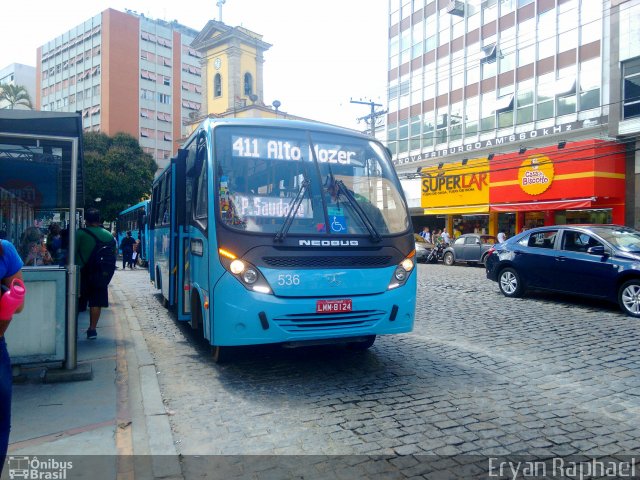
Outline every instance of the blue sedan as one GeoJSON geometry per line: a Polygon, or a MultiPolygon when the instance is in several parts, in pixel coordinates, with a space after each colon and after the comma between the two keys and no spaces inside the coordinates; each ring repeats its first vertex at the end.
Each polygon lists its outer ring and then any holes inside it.
{"type": "Polygon", "coordinates": [[[518,297],[523,295],[527,289],[540,289],[605,299],[617,303],[626,314],[640,318],[640,232],[630,228],[614,225],[564,225],[535,228],[522,233],[494,246],[486,261],[486,277],[497,282],[500,290],[506,297],[518,297]]]}

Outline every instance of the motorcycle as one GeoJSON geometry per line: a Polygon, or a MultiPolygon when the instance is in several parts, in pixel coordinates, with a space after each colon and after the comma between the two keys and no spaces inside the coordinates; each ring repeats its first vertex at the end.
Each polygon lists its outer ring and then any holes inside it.
{"type": "Polygon", "coordinates": [[[435,263],[439,262],[443,260],[444,253],[444,249],[445,249],[447,245],[443,243],[439,243],[434,246],[429,253],[426,260],[427,263],[435,263]]]}

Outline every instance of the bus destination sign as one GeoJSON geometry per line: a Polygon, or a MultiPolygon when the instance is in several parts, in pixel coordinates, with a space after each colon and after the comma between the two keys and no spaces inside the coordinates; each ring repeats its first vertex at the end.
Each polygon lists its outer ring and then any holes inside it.
{"type": "Polygon", "coordinates": [[[314,155],[320,163],[331,163],[348,165],[361,160],[362,155],[350,147],[336,145],[314,144],[312,153],[307,143],[301,143],[297,141],[278,138],[270,138],[247,136],[234,136],[232,138],[232,149],[234,157],[249,158],[264,158],[272,160],[300,161],[305,159],[310,160],[314,155]]]}

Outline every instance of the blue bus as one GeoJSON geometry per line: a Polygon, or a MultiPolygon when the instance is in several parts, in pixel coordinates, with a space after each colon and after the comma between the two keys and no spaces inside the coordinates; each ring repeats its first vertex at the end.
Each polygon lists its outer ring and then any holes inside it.
{"type": "Polygon", "coordinates": [[[140,240],[141,252],[139,252],[141,266],[146,266],[149,261],[149,235],[148,216],[150,200],[144,200],[120,212],[117,217],[116,227],[118,247],[128,231],[132,231],[132,237],[136,240],[140,240]]]}
{"type": "Polygon", "coordinates": [[[373,344],[377,335],[407,332],[413,328],[416,297],[416,264],[413,231],[407,204],[387,149],[376,140],[348,129],[308,122],[268,119],[207,119],[192,133],[171,163],[154,181],[150,217],[152,262],[149,272],[166,305],[176,309],[178,320],[187,321],[211,344],[214,361],[222,361],[232,353],[232,346],[279,343],[294,347],[311,344],[345,343],[354,350],[365,350],[373,344]]]}

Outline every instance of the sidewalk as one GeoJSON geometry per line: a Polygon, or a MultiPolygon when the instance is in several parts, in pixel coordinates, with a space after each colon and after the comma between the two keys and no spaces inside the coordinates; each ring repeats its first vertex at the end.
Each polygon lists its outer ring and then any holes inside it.
{"type": "Polygon", "coordinates": [[[168,418],[160,393],[155,366],[131,306],[125,303],[120,287],[119,277],[125,273],[118,269],[109,288],[110,308],[103,309],[97,331],[98,340],[87,341],[88,312],[80,313],[78,324],[78,365],[90,363],[93,374],[92,380],[57,383],[43,383],[40,378],[43,368],[23,368],[27,381],[14,383],[12,406],[12,428],[8,455],[2,478],[9,478],[11,457],[37,457],[40,462],[52,459],[71,461],[73,466],[68,470],[66,478],[91,478],[95,480],[105,478],[182,478],[179,461],[173,441],[168,418]]]}

